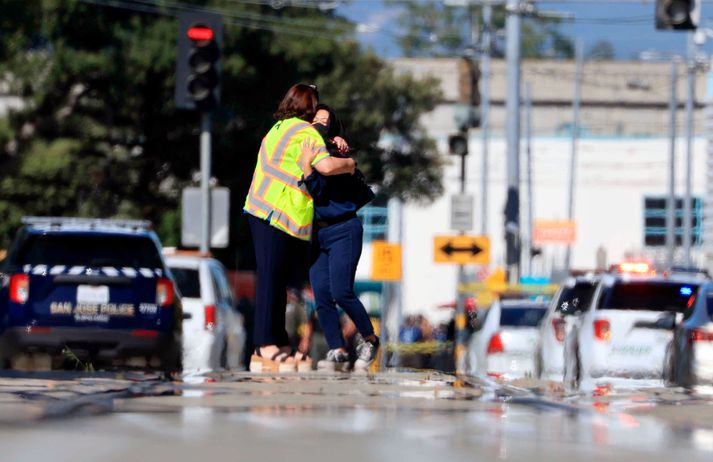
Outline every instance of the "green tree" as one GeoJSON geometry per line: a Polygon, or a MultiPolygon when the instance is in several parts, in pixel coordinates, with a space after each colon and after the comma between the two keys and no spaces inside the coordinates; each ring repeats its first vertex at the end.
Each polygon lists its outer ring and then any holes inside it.
{"type": "MultiPolygon", "coordinates": [[[[0,75],[16,95],[22,95],[28,107],[0,123],[0,167],[5,174],[0,178],[0,247],[6,246],[23,214],[151,218],[165,243],[176,244],[178,239],[180,188],[191,183],[198,168],[198,115],[177,110],[173,104],[176,27],[175,14],[187,5],[167,0],[145,1],[137,12],[134,2],[108,2],[84,0],[30,1],[0,0],[0,42],[9,44],[0,51],[0,75]]],[[[432,141],[424,137],[418,125],[419,116],[434,107],[440,98],[433,81],[417,82],[409,77],[396,77],[386,64],[370,53],[362,53],[352,35],[353,25],[331,13],[312,9],[274,9],[267,6],[219,0],[192,3],[224,14],[222,105],[213,112],[213,175],[232,191],[231,248],[222,256],[231,267],[250,246],[241,209],[252,175],[260,140],[273,123],[271,116],[286,89],[295,82],[316,82],[322,98],[335,107],[348,126],[349,140],[357,149],[356,158],[369,179],[379,184],[384,194],[422,200],[437,197],[442,191],[440,158],[432,141]],[[401,142],[385,151],[378,142],[386,133],[397,137],[401,142]]]]}
{"type": "Polygon", "coordinates": [[[593,45],[587,54],[587,59],[592,60],[611,60],[615,59],[615,51],[613,45],[608,41],[604,40],[600,40],[593,45]]]}
{"type": "MultiPolygon", "coordinates": [[[[481,28],[482,15],[481,6],[474,4],[465,7],[449,5],[439,0],[428,0],[421,2],[408,2],[402,5],[403,11],[398,21],[402,31],[397,41],[405,57],[452,57],[462,55],[472,44],[472,30],[481,28]]],[[[552,58],[559,59],[571,59],[574,55],[574,48],[571,40],[559,31],[559,20],[550,18],[524,17],[522,31],[522,57],[532,59],[552,58]]],[[[492,27],[494,31],[504,29],[506,16],[504,6],[495,6],[493,10],[492,27]]],[[[493,39],[492,48],[493,56],[504,57],[504,44],[502,40],[493,39]]]]}

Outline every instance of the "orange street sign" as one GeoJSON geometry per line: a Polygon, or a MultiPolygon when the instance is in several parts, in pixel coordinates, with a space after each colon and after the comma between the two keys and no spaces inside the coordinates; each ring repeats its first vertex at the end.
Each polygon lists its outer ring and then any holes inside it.
{"type": "Polygon", "coordinates": [[[472,264],[489,264],[490,260],[490,245],[489,238],[485,236],[450,235],[452,236],[434,236],[434,262],[441,263],[472,264]]]}
{"type": "Polygon", "coordinates": [[[568,221],[564,220],[560,221],[550,220],[537,220],[534,225],[533,234],[533,241],[535,245],[556,243],[557,244],[573,244],[576,239],[576,223],[573,221],[568,221]]]}
{"type": "Polygon", "coordinates": [[[395,244],[382,241],[372,241],[372,270],[371,279],[381,281],[401,281],[402,269],[401,265],[402,261],[401,248],[400,244],[395,244]]]}

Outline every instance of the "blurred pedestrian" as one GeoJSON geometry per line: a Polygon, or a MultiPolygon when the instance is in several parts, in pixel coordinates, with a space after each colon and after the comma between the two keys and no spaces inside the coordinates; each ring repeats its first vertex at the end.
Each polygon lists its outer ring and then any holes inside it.
{"type": "Polygon", "coordinates": [[[353,173],[356,164],[351,158],[338,158],[329,156],[322,138],[311,124],[317,109],[318,95],[315,85],[296,84],[289,89],[279,105],[275,115],[277,121],[262,140],[252,181],[243,210],[247,213],[255,250],[257,271],[254,334],[255,349],[250,362],[250,371],[295,371],[298,359],[292,352],[285,326],[286,292],[290,275],[304,258],[312,234],[313,202],[304,185],[299,183],[302,172],[299,165],[302,144],[307,141],[312,148],[310,165],[323,175],[353,173]]]}
{"type": "MultiPolygon", "coordinates": [[[[349,354],[339,319],[337,304],[350,317],[361,337],[356,346],[355,370],[366,370],[374,360],[379,348],[379,341],[366,310],[354,291],[355,273],[362,249],[363,227],[356,213],[359,208],[374,197],[364,180],[351,175],[336,175],[327,178],[311,167],[311,159],[319,152],[306,142],[303,146],[304,157],[301,163],[305,183],[314,200],[315,212],[315,225],[312,243],[312,256],[310,270],[310,280],[315,296],[318,317],[330,348],[325,358],[317,363],[318,369],[346,371],[350,366],[349,354]]],[[[332,158],[348,158],[349,147],[342,137],[342,127],[334,111],[326,105],[319,105],[313,124],[323,136],[332,158]]]]}

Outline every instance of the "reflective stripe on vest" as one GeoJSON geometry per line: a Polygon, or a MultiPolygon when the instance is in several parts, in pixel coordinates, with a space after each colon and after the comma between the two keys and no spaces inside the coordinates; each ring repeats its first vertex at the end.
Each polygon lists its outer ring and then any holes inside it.
{"type": "MultiPolygon", "coordinates": [[[[270,218],[271,224],[289,234],[301,239],[308,240],[311,236],[312,213],[313,209],[312,200],[306,190],[305,186],[299,183],[301,176],[291,172],[282,167],[289,144],[299,132],[311,125],[307,122],[297,121],[288,128],[280,136],[273,149],[268,152],[269,136],[274,133],[273,129],[262,141],[255,171],[245,205],[245,211],[263,219],[270,218]],[[295,202],[304,202],[304,206],[289,210],[283,207],[290,206],[295,202]],[[283,197],[285,187],[289,187],[287,204],[283,197]]],[[[326,147],[320,146],[318,153],[326,153],[326,147]]]]}

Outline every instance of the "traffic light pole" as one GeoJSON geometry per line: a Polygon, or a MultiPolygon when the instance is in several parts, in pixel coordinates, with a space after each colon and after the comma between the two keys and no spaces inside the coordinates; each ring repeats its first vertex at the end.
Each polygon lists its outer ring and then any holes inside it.
{"type": "Polygon", "coordinates": [[[521,23],[520,0],[507,0],[506,7],[506,33],[507,91],[506,95],[507,177],[507,198],[505,214],[506,260],[508,267],[508,277],[510,284],[519,282],[520,262],[520,233],[519,192],[520,177],[519,168],[520,134],[520,97],[521,23]]]}
{"type": "Polygon", "coordinates": [[[481,85],[481,125],[482,143],[481,180],[481,200],[480,223],[480,234],[487,237],[488,231],[488,191],[489,169],[489,117],[490,99],[489,95],[490,87],[490,76],[491,58],[490,54],[491,36],[490,31],[491,27],[492,7],[490,4],[484,4],[482,8],[483,20],[483,30],[481,47],[482,51],[481,58],[481,77],[480,81],[481,85]]]}
{"type": "Polygon", "coordinates": [[[671,73],[669,109],[669,134],[670,140],[668,165],[669,169],[668,176],[668,193],[666,211],[666,265],[669,270],[673,267],[674,263],[675,248],[676,244],[675,239],[675,212],[676,208],[675,199],[675,173],[676,129],[677,93],[677,59],[673,58],[671,62],[671,73]]]}
{"type": "Polygon", "coordinates": [[[526,80],[524,93],[525,113],[526,162],[526,183],[527,205],[527,227],[525,244],[524,249],[524,273],[529,276],[532,276],[532,261],[533,231],[533,216],[534,210],[532,170],[532,105],[531,84],[526,80]]]}
{"type": "MultiPolygon", "coordinates": [[[[568,190],[567,217],[569,221],[574,221],[574,215],[575,193],[577,160],[577,152],[579,135],[581,95],[583,56],[583,45],[580,39],[576,44],[576,63],[575,88],[573,102],[573,118],[571,130],[571,143],[570,168],[568,190]]],[[[566,246],[565,268],[568,272],[571,268],[572,242],[566,246]]]]}
{"type": "Polygon", "coordinates": [[[211,164],[211,119],[209,111],[203,111],[201,115],[200,156],[201,177],[200,181],[201,191],[201,230],[200,251],[206,253],[210,251],[211,231],[210,227],[211,211],[211,195],[210,186],[211,164]]]}
{"type": "MultiPolygon", "coordinates": [[[[466,282],[465,268],[463,264],[459,264],[457,277],[458,285],[456,293],[456,311],[454,320],[455,328],[455,367],[457,375],[465,373],[465,358],[467,335],[466,327],[467,319],[465,312],[466,294],[461,288],[466,282]]],[[[460,156],[461,167],[460,182],[460,193],[465,195],[466,173],[466,154],[464,151],[460,156]]],[[[465,132],[466,143],[470,143],[467,129],[465,132]]],[[[458,234],[465,234],[461,232],[458,234]]]]}
{"type": "Polygon", "coordinates": [[[691,252],[692,242],[692,162],[694,129],[693,110],[695,89],[696,46],[694,40],[694,32],[688,32],[687,63],[687,96],[685,104],[686,118],[685,128],[686,133],[685,192],[683,206],[683,237],[684,263],[687,268],[692,266],[691,252]]]}

